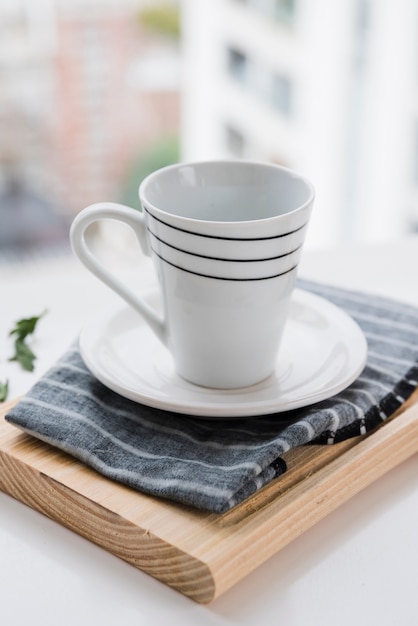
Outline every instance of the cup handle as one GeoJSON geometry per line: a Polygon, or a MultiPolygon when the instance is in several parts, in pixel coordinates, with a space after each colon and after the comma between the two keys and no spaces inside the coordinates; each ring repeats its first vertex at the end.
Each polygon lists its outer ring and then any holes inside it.
{"type": "Polygon", "coordinates": [[[85,238],[85,232],[88,226],[97,221],[108,219],[122,221],[132,228],[136,235],[143,253],[149,257],[150,251],[146,231],[146,227],[142,212],[117,203],[104,202],[91,205],[80,212],[73,221],[70,231],[70,240],[74,254],[85,266],[91,272],[113,290],[141,315],[164,345],[166,345],[166,323],[148,304],[138,297],[115,276],[105,268],[88,247],[85,238]]]}

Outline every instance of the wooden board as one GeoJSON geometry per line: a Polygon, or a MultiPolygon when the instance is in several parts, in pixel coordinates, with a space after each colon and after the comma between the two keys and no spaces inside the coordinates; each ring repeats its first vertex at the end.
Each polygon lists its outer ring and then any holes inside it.
{"type": "Polygon", "coordinates": [[[235,584],[263,562],[366,486],[418,451],[418,391],[396,416],[371,434],[328,447],[308,446],[287,453],[288,472],[265,487],[243,504],[223,515],[209,514],[139,493],[103,477],[66,454],[22,433],[3,419],[11,403],[2,405],[0,413],[0,489],[188,596],[201,603],[208,603],[235,584]]]}

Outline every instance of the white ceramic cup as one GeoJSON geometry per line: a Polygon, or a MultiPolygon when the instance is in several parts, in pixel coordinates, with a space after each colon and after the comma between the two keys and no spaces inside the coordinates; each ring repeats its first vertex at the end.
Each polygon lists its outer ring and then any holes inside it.
{"type": "Polygon", "coordinates": [[[313,204],[314,192],[311,184],[295,172],[273,164],[229,160],[178,164],[158,170],[144,179],[138,190],[143,212],[107,201],[89,206],[78,214],[71,227],[71,241],[74,253],[92,273],[116,292],[139,313],[171,353],[177,374],[193,383],[207,387],[227,389],[253,385],[270,376],[275,370],[279,347],[295,282],[298,264],[313,204]],[[144,253],[152,257],[157,271],[163,304],[163,317],[149,307],[139,293],[134,293],[102,265],[86,245],[85,230],[91,223],[104,219],[114,219],[127,223],[135,232],[144,253]]]}

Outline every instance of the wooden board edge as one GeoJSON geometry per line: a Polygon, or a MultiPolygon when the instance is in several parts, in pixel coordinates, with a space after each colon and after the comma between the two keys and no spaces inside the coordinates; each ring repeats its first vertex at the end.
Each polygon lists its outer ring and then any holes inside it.
{"type": "Polygon", "coordinates": [[[209,567],[203,562],[158,537],[147,529],[138,526],[60,483],[0,450],[0,490],[96,544],[104,549],[201,604],[206,604],[212,601],[216,594],[214,577],[209,567]]]}
{"type": "Polygon", "coordinates": [[[403,412],[394,420],[386,423],[335,459],[278,496],[264,511],[254,512],[246,522],[245,540],[240,543],[239,532],[235,538],[234,545],[236,567],[231,554],[227,564],[220,556],[219,562],[209,561],[216,580],[221,581],[216,592],[221,595],[248,574],[292,542],[305,532],[375,481],[418,452],[418,406],[414,405],[403,412]]]}
{"type": "Polygon", "coordinates": [[[243,515],[245,504],[237,520],[232,520],[234,512],[210,519],[207,524],[227,532],[224,536],[231,548],[229,552],[221,542],[216,548],[216,531],[207,543],[192,556],[131,521],[93,501],[26,464],[12,455],[0,450],[0,489],[88,539],[200,603],[205,604],[220,596],[268,559],[356,494],[418,451],[418,405],[413,404],[398,414],[396,419],[391,419],[331,460],[303,476],[301,480],[257,508],[249,501],[247,515],[243,515]],[[80,519],[87,511],[94,524],[99,523],[101,531],[104,519],[107,525],[104,538],[93,528],[80,528],[80,519]],[[63,513],[57,505],[63,502],[71,502],[63,513]],[[3,475],[12,480],[12,485],[6,484],[3,475]],[[38,495],[33,503],[34,493],[38,495]]]}

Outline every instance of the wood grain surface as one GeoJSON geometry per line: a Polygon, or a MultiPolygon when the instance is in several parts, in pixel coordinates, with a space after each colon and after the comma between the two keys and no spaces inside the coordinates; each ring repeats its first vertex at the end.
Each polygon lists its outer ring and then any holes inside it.
{"type": "Polygon", "coordinates": [[[210,514],[140,493],[105,478],[80,462],[52,447],[22,433],[5,421],[4,416],[13,403],[2,404],[0,411],[0,489],[86,538],[200,603],[207,603],[220,595],[301,534],[375,480],[418,451],[418,390],[395,416],[370,434],[331,446],[306,446],[287,453],[288,472],[272,482],[238,507],[222,515],[210,514]]]}

